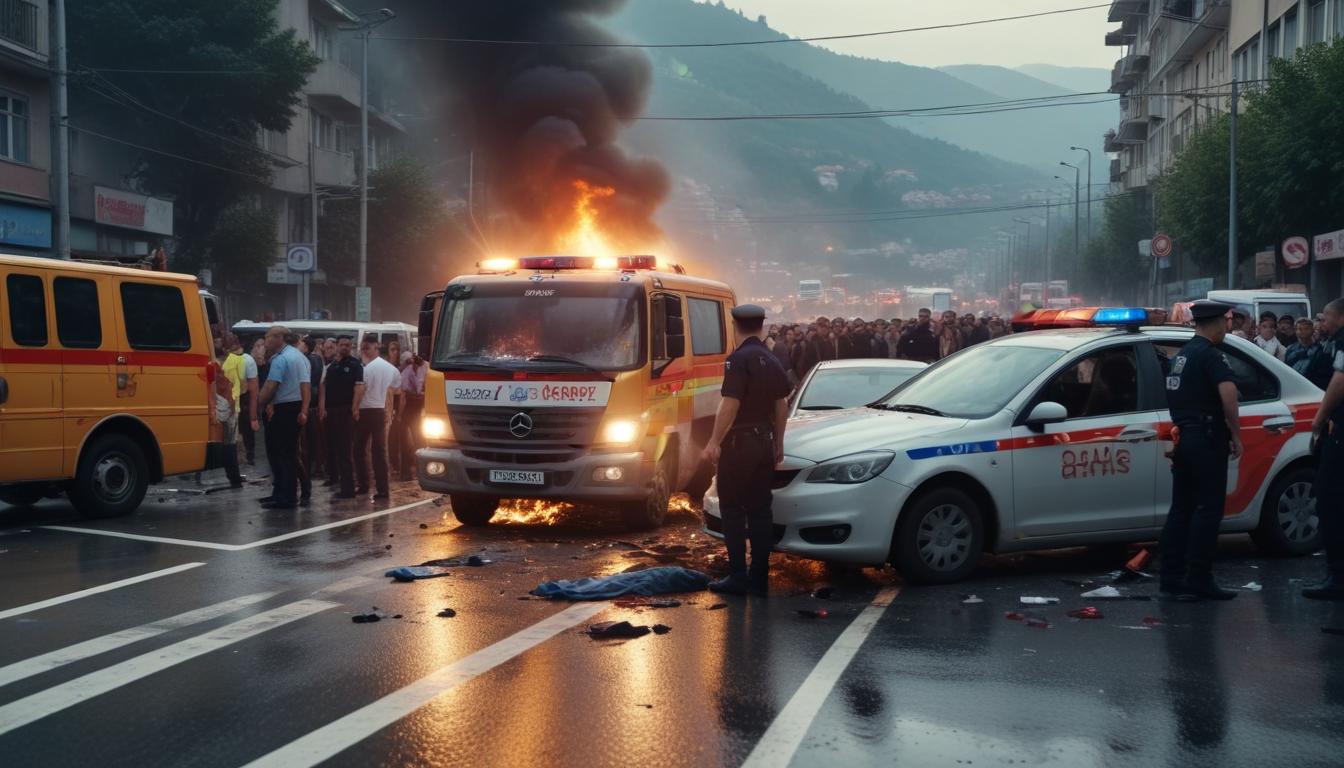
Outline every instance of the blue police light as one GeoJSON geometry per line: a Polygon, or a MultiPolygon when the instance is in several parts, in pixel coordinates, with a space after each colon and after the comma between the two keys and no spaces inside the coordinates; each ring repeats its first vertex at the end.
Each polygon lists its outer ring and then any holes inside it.
{"type": "Polygon", "coordinates": [[[1093,324],[1098,325],[1139,326],[1148,323],[1148,314],[1145,308],[1100,308],[1094,314],[1092,320],[1093,324]]]}

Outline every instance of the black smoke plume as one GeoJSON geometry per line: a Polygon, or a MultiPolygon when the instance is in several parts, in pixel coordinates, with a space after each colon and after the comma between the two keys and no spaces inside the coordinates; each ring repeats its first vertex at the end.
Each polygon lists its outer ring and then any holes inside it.
{"type": "MultiPolygon", "coordinates": [[[[630,247],[655,239],[659,232],[651,217],[670,189],[667,172],[655,161],[630,156],[616,144],[620,130],[642,111],[653,75],[649,59],[638,49],[571,46],[449,43],[445,72],[454,85],[458,118],[466,121],[473,149],[482,156],[491,204],[506,207],[524,231],[510,234],[518,247],[549,249],[557,247],[556,236],[570,224],[578,181],[615,190],[613,195],[593,199],[601,231],[615,247],[630,247]]],[[[599,18],[618,9],[626,0],[452,0],[438,26],[452,37],[492,40],[598,43],[620,42],[600,26],[599,18]]]]}

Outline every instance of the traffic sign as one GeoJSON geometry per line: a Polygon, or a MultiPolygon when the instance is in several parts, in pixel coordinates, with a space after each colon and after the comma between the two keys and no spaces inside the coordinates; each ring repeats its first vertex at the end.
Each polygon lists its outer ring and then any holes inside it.
{"type": "Polygon", "coordinates": [[[1172,240],[1167,234],[1157,233],[1152,240],[1151,247],[1153,256],[1160,259],[1164,259],[1170,256],[1172,252],[1172,240]]]}
{"type": "Polygon", "coordinates": [[[1295,236],[1285,240],[1281,247],[1283,260],[1287,268],[1300,268],[1308,263],[1310,255],[1310,246],[1305,237],[1295,236]]]}
{"type": "Polygon", "coordinates": [[[287,262],[289,270],[297,272],[310,272],[316,269],[315,250],[311,244],[293,243],[287,247],[287,262]]]}
{"type": "Polygon", "coordinates": [[[355,288],[355,304],[356,322],[371,322],[371,288],[366,286],[355,288]]]}

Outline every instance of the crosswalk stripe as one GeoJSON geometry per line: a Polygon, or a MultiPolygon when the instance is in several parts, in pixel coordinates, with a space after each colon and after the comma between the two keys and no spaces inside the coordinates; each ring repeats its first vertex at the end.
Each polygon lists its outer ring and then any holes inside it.
{"type": "Polygon", "coordinates": [[[263,592],[240,597],[183,613],[164,619],[118,631],[0,667],[0,687],[146,639],[180,628],[211,620],[263,601],[274,596],[277,592],[263,592]]]}
{"type": "Polygon", "coordinates": [[[173,574],[205,565],[205,562],[191,562],[109,583],[6,610],[0,612],[0,620],[42,609],[74,600],[173,574]]]}
{"type": "Polygon", "coordinates": [[[783,768],[791,761],[825,700],[865,640],[887,608],[900,592],[899,587],[885,587],[875,598],[841,634],[831,646],[760,739],[741,768],[783,768]]]}
{"type": "Polygon", "coordinates": [[[504,639],[437,670],[429,675],[322,727],[248,764],[245,768],[292,768],[315,765],[358,743],[379,730],[410,714],[438,697],[595,615],[609,606],[607,602],[576,604],[504,639]]]}
{"type": "Polygon", "coordinates": [[[97,696],[192,659],[336,606],[330,602],[315,600],[304,600],[285,605],[218,628],[199,636],[183,640],[31,695],[0,707],[0,736],[23,726],[97,696]]]}

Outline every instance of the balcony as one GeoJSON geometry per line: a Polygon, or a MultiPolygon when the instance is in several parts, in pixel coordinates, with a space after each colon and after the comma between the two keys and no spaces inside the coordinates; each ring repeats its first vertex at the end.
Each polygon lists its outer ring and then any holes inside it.
{"type": "Polygon", "coordinates": [[[1107,20],[1113,23],[1122,21],[1128,16],[1145,13],[1148,5],[1147,0],[1113,0],[1109,9],[1107,20]]]}
{"type": "Polygon", "coordinates": [[[46,67],[48,50],[47,3],[30,0],[0,0],[0,48],[16,53],[31,63],[46,67]]]}
{"type": "Polygon", "coordinates": [[[350,114],[359,110],[361,99],[360,79],[358,74],[335,60],[329,59],[320,63],[304,88],[312,101],[316,104],[338,113],[350,114]]]}
{"type": "Polygon", "coordinates": [[[345,153],[318,147],[313,147],[313,165],[314,179],[319,186],[353,186],[356,182],[356,173],[354,157],[353,153],[345,153]]]}
{"type": "Polygon", "coordinates": [[[1190,11],[1194,16],[1182,18],[1167,18],[1167,32],[1164,55],[1152,62],[1152,79],[1157,79],[1168,73],[1174,64],[1188,63],[1218,37],[1226,35],[1231,16],[1230,0],[1194,0],[1190,11]]]}
{"type": "Polygon", "coordinates": [[[1137,33],[1131,30],[1127,29],[1127,25],[1107,33],[1105,37],[1105,46],[1125,46],[1133,44],[1137,38],[1137,33]]]}
{"type": "Polygon", "coordinates": [[[1121,142],[1130,142],[1143,141],[1147,139],[1150,118],[1148,98],[1140,95],[1126,100],[1125,107],[1122,111],[1120,124],[1116,139],[1121,142]]]}
{"type": "Polygon", "coordinates": [[[1110,167],[1109,180],[1113,183],[1121,182],[1124,178],[1125,171],[1119,158],[1115,158],[1110,161],[1110,167]]]}
{"type": "Polygon", "coordinates": [[[1124,144],[1119,141],[1116,131],[1112,129],[1105,132],[1103,136],[1104,143],[1103,146],[1103,151],[1110,153],[1121,152],[1124,148],[1124,144]]]}

